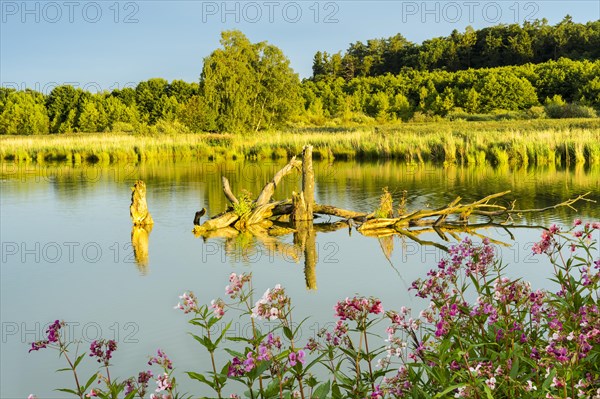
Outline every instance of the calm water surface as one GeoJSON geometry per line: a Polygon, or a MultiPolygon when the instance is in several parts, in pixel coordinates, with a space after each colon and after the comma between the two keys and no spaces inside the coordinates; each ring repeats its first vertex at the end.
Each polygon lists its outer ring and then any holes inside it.
{"type": "MultiPolygon", "coordinates": [[[[0,201],[2,254],[0,303],[2,328],[0,398],[24,398],[32,392],[40,398],[63,398],[54,388],[72,386],[70,374],[53,372],[64,365],[53,350],[27,354],[28,343],[42,338],[47,323],[57,318],[70,323],[69,338],[81,341],[80,351],[88,351],[89,343],[100,336],[118,340],[120,346],[114,357],[116,375],[127,377],[147,368],[148,356],[161,347],[174,361],[182,391],[208,395],[199,384],[189,381],[183,371],[204,371],[210,366],[205,352],[188,334],[187,317],[173,308],[183,290],[193,290],[203,303],[222,295],[230,272],[252,272],[258,294],[278,283],[286,287],[294,302],[296,319],[313,316],[303,329],[303,342],[333,317],[332,307],[336,301],[356,293],[381,297],[386,308],[412,307],[417,310],[427,305],[406,291],[412,281],[423,276],[444,254],[438,247],[420,245],[403,236],[380,240],[343,229],[316,235],[317,263],[314,269],[306,271],[302,254],[293,247],[293,234],[274,239],[258,238],[245,234],[232,238],[198,238],[191,233],[194,213],[205,206],[211,216],[225,209],[226,203],[220,188],[221,174],[228,177],[236,194],[245,188],[255,196],[282,163],[274,162],[178,163],[107,166],[27,165],[2,164],[0,201]],[[149,207],[155,222],[148,241],[148,258],[135,260],[131,239],[131,222],[129,216],[130,188],[137,178],[147,182],[149,207]]],[[[513,190],[501,203],[517,199],[517,208],[542,208],[591,190],[590,198],[600,201],[600,170],[580,167],[571,170],[449,167],[392,163],[334,163],[316,163],[316,201],[359,211],[371,211],[376,208],[382,187],[388,187],[397,201],[407,191],[407,210],[443,206],[459,195],[467,202],[496,192],[513,190]]],[[[548,262],[530,255],[532,243],[538,240],[540,229],[532,228],[513,229],[514,238],[498,227],[475,232],[507,244],[498,247],[512,274],[527,278],[536,287],[547,286],[548,262]]],[[[562,209],[513,221],[526,226],[557,224],[569,225],[575,217],[599,220],[600,214],[597,204],[585,203],[577,206],[579,213],[562,209]]],[[[289,176],[276,190],[275,199],[283,199],[299,188],[299,176],[289,176]]],[[[448,246],[436,233],[423,233],[418,238],[448,246]]],[[[241,321],[233,326],[234,333],[248,332],[248,325],[241,321]]],[[[318,222],[335,221],[323,217],[318,222]]]]}

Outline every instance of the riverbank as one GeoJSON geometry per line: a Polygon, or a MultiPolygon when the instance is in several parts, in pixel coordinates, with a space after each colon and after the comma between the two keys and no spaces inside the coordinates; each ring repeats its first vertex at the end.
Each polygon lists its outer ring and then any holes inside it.
{"type": "Polygon", "coordinates": [[[376,127],[322,128],[292,128],[286,131],[267,132],[245,135],[215,134],[210,133],[196,134],[183,133],[146,136],[123,133],[90,133],[29,136],[0,136],[0,159],[7,161],[35,161],[39,163],[51,161],[65,161],[75,163],[112,163],[121,161],[183,159],[217,160],[222,159],[270,159],[284,158],[300,153],[304,144],[312,143],[316,159],[395,159],[411,163],[432,162],[440,163],[546,165],[600,164],[600,119],[580,119],[515,121],[409,123],[376,127]]]}

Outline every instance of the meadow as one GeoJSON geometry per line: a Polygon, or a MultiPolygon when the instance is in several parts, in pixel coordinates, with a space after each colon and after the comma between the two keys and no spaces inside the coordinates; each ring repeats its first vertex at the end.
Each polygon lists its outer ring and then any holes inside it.
{"type": "Polygon", "coordinates": [[[31,162],[65,161],[75,163],[96,163],[107,164],[122,161],[172,160],[277,159],[299,154],[306,143],[313,144],[316,159],[370,160],[379,159],[392,159],[413,163],[423,162],[502,165],[564,165],[600,163],[600,119],[585,119],[468,122],[464,121],[450,121],[430,123],[410,123],[364,127],[337,127],[327,128],[291,127],[284,131],[272,131],[240,135],[209,133],[196,134],[173,131],[143,135],[132,133],[58,134],[34,136],[0,136],[0,156],[2,160],[31,162]]]}

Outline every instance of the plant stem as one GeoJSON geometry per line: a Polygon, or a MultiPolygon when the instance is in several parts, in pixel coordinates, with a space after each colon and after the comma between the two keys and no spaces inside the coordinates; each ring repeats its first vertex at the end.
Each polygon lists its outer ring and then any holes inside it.
{"type": "Polygon", "coordinates": [[[63,353],[73,373],[74,377],[77,387],[77,395],[81,398],[79,399],[84,399],[84,392],[81,391],[81,387],[79,383],[78,377],[74,366],[67,354],[66,349],[61,342],[60,344],[59,342],[61,354],[62,353],[63,353]]]}
{"type": "MultiPolygon", "coordinates": [[[[221,389],[219,380],[218,380],[216,368],[214,356],[214,350],[210,350],[212,351],[209,351],[211,359],[212,366],[213,372],[213,377],[215,385],[215,390],[217,391],[218,397],[220,399],[222,398],[221,393],[221,389]]],[[[210,331],[210,327],[206,329],[208,339],[212,342],[210,331]]]]}
{"type": "Polygon", "coordinates": [[[360,334],[359,345],[356,356],[356,376],[357,390],[361,382],[360,381],[360,355],[362,347],[363,334],[360,334]]]}
{"type": "Polygon", "coordinates": [[[364,331],[363,330],[365,342],[365,348],[367,356],[367,360],[369,368],[370,379],[373,392],[375,391],[374,383],[374,379],[372,369],[371,361],[369,357],[369,350],[368,345],[367,334],[366,327],[364,331]]]}

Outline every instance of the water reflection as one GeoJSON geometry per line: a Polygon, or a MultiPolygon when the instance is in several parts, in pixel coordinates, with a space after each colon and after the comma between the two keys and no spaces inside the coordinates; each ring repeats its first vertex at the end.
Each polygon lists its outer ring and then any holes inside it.
{"type": "Polygon", "coordinates": [[[152,230],[153,224],[140,226],[141,225],[136,225],[132,226],[131,235],[131,241],[136,264],[141,274],[145,276],[148,272],[149,256],[149,236],[152,230]]]}
{"type": "MultiPolygon", "coordinates": [[[[226,174],[236,195],[243,187],[256,194],[283,163],[224,162],[220,163],[185,162],[106,165],[0,164],[1,240],[27,249],[63,247],[63,257],[22,253],[10,256],[0,269],[2,319],[23,329],[8,337],[2,348],[1,376],[0,397],[22,398],[35,391],[40,397],[56,397],[51,388],[70,384],[67,375],[47,373],[57,365],[55,357],[26,356],[27,342],[39,338],[31,331],[56,317],[81,324],[101,327],[88,330],[85,340],[118,337],[122,345],[118,360],[123,376],[134,375],[158,346],[170,350],[179,370],[208,370],[210,361],[191,350],[186,321],[172,309],[183,289],[194,290],[204,304],[221,295],[230,272],[252,272],[259,292],[280,282],[296,300],[298,314],[314,316],[310,321],[330,322],[334,302],[354,293],[378,296],[391,307],[408,306],[418,312],[422,303],[407,291],[409,284],[435,266],[445,247],[468,234],[514,244],[500,249],[511,276],[532,282],[534,288],[545,288],[550,267],[542,258],[531,258],[531,243],[539,238],[539,231],[531,231],[537,225],[571,225],[573,218],[600,220],[599,204],[580,203],[577,214],[566,207],[544,214],[533,214],[513,221],[525,227],[501,226],[464,230],[426,227],[366,238],[343,222],[321,217],[312,229],[303,231],[279,222],[242,233],[234,229],[222,229],[204,237],[206,242],[191,235],[193,213],[205,206],[210,216],[227,209],[219,178],[226,174]],[[148,186],[147,199],[156,227],[152,230],[132,230],[128,207],[133,183],[141,178],[148,186]],[[90,288],[110,287],[110,294],[90,295],[90,288]],[[118,327],[131,323],[139,327],[135,334],[118,327]],[[90,242],[89,249],[102,248],[98,256],[81,250],[90,242]],[[86,298],[75,307],[73,298],[86,298]],[[129,262],[132,258],[138,262],[137,268],[129,262]],[[138,271],[148,274],[141,279],[138,271]],[[69,248],[75,248],[73,259],[69,248]]],[[[516,199],[518,208],[542,208],[591,190],[591,199],[600,200],[600,166],[580,168],[510,168],[416,165],[393,162],[356,163],[352,162],[315,163],[317,202],[370,213],[378,206],[381,188],[387,186],[398,204],[403,191],[407,191],[406,211],[446,204],[458,196],[469,202],[499,191],[511,190],[509,201],[516,199]]],[[[288,198],[300,185],[299,176],[289,175],[276,190],[275,199],[288,198]]],[[[198,385],[181,377],[183,391],[199,391],[198,385]]],[[[308,336],[314,332],[307,327],[304,331],[308,336]]]]}

